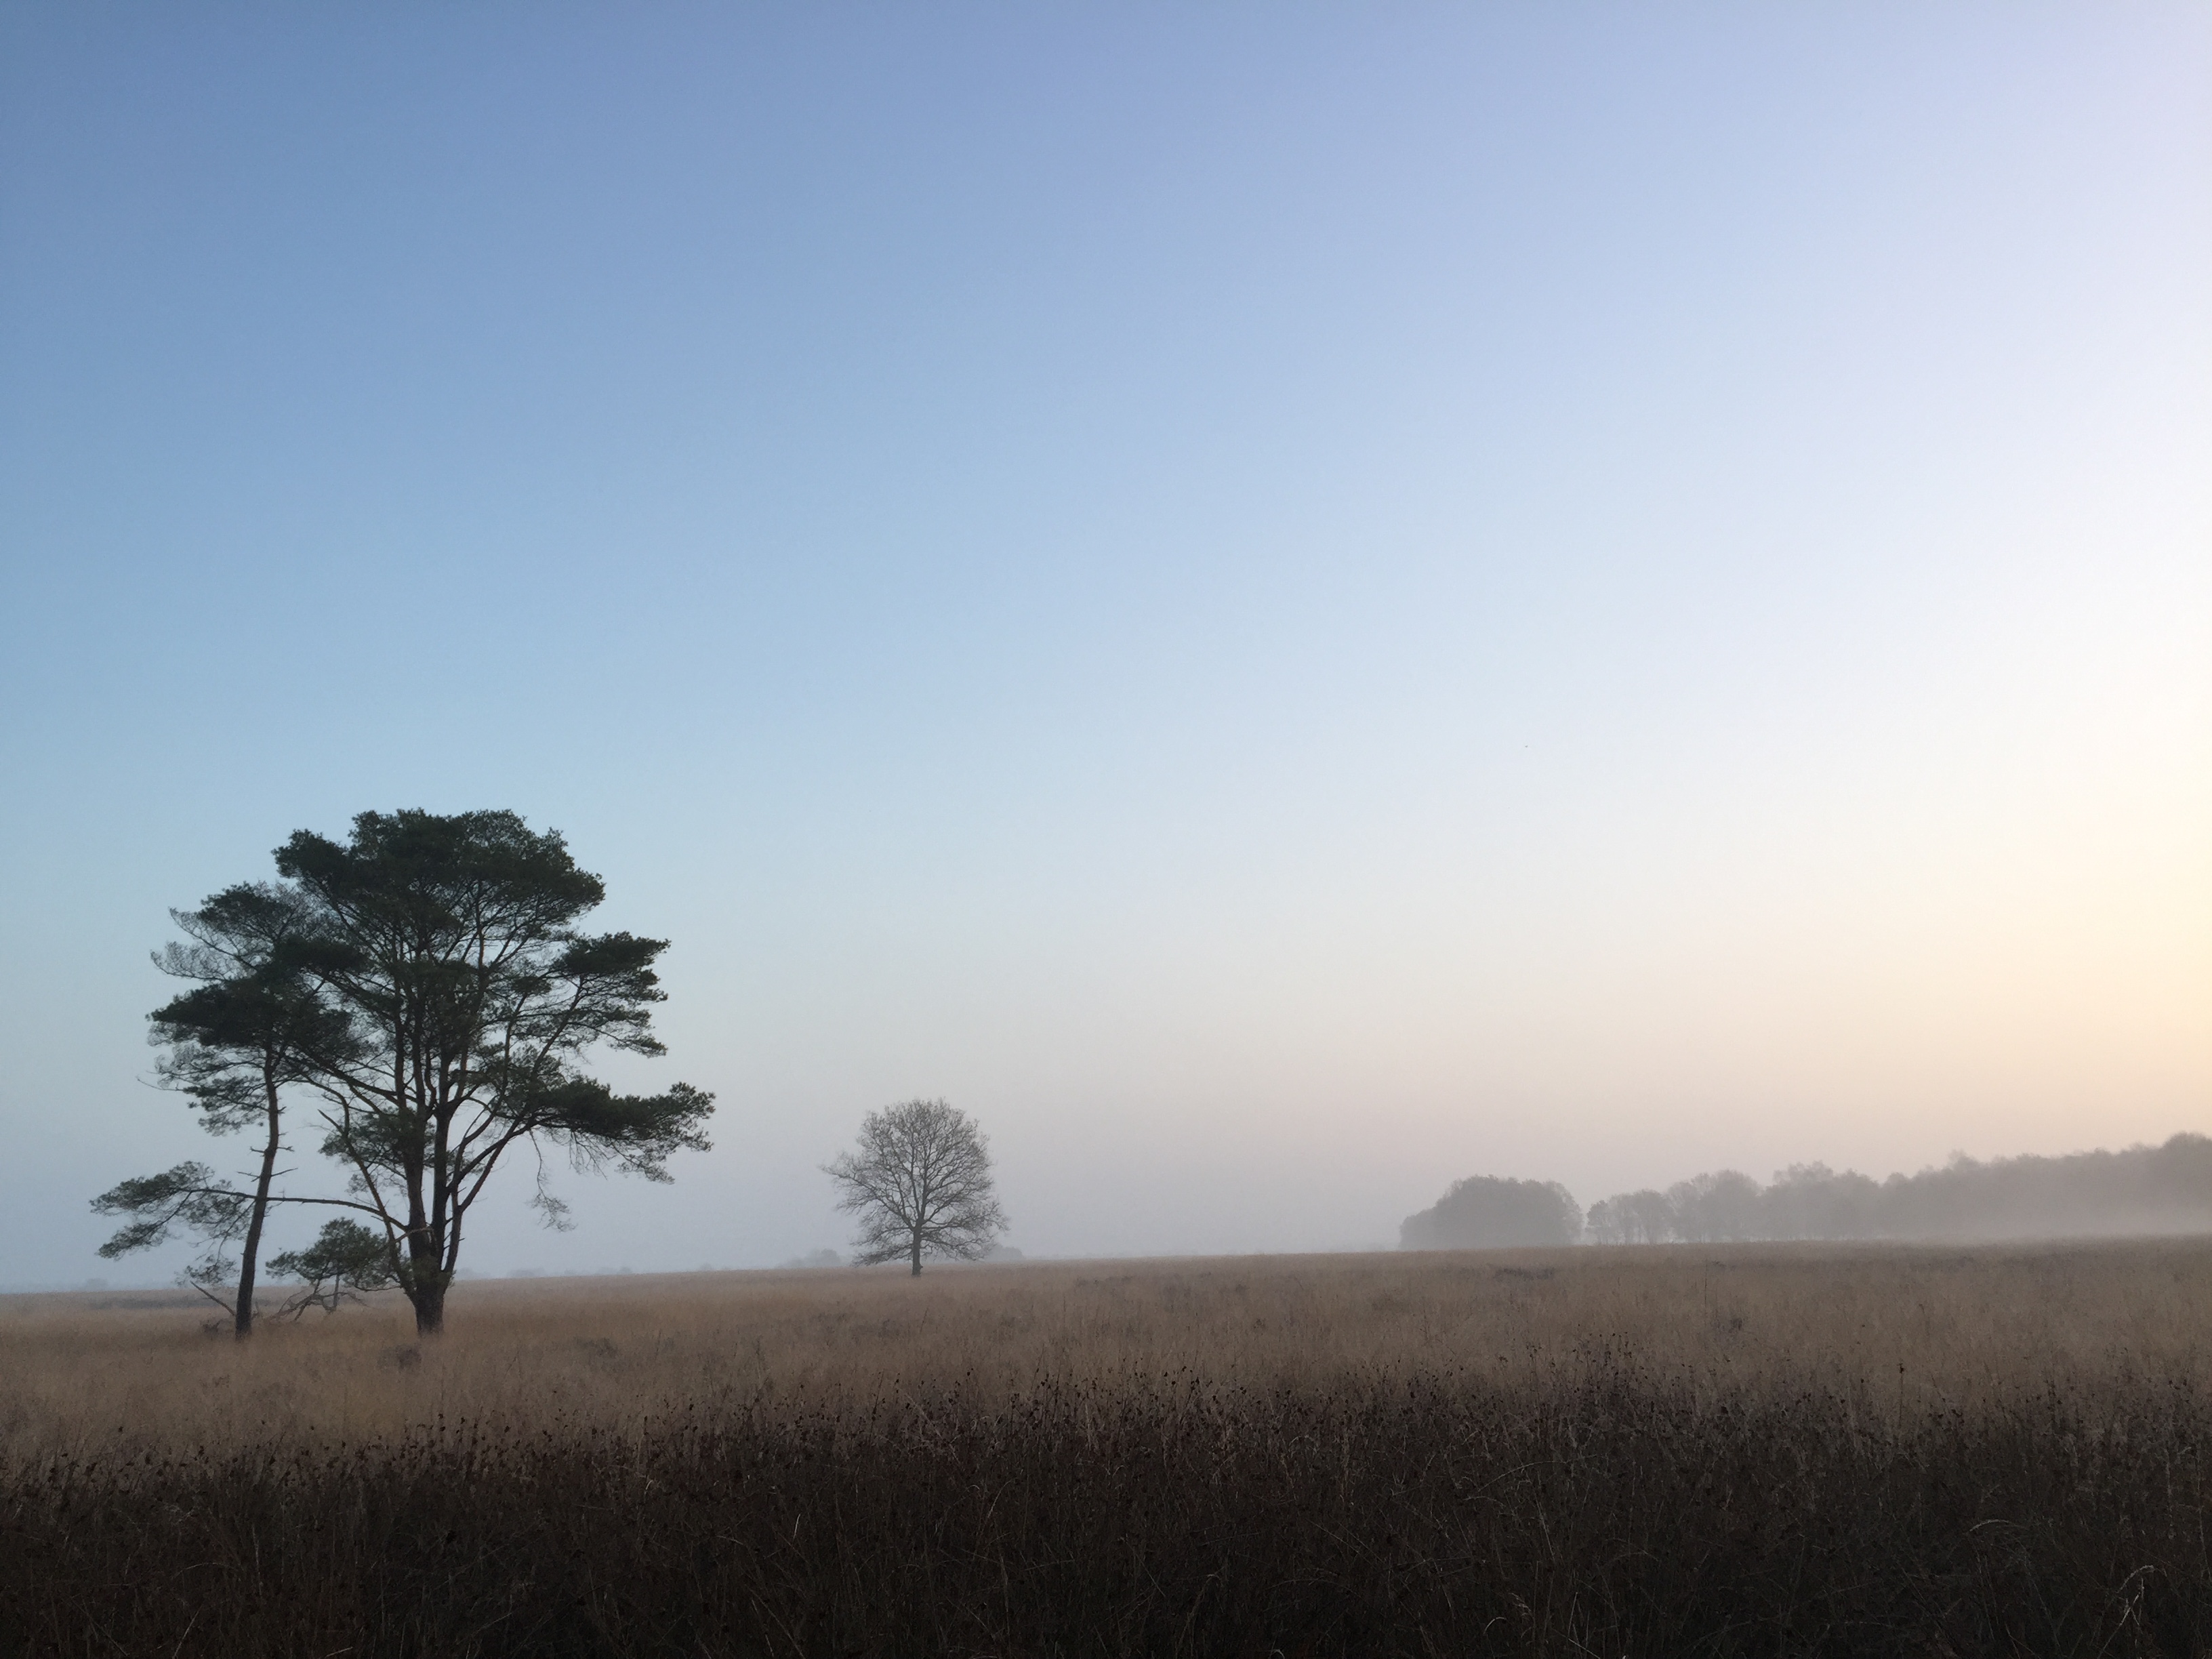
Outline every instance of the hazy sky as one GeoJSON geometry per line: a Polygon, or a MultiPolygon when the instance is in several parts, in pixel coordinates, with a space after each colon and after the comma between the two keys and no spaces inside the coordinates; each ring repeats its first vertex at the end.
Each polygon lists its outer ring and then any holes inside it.
{"type": "Polygon", "coordinates": [[[817,1170],[874,1105],[943,1094],[992,1131],[1015,1243],[1035,1253],[1289,1249],[1377,1241],[1467,1173],[1562,1179],[1584,1200],[1720,1165],[1896,1167],[2212,1131],[2212,9],[2163,5],[62,6],[0,7],[0,1282],[103,1274],[90,1194],[210,1147],[183,1103],[146,1085],[166,908],[270,872],[269,848],[365,809],[514,807],[608,879],[603,923],[668,937],[667,1060],[606,1072],[718,1091],[717,1146],[665,1188],[570,1178],[575,1233],[536,1231],[522,1170],[483,1206],[465,1260],[480,1270],[767,1263],[846,1237],[817,1170]]]}

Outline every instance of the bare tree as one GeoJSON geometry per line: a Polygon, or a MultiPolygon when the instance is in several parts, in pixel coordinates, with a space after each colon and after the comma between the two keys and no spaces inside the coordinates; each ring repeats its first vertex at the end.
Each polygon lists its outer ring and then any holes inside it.
{"type": "Polygon", "coordinates": [[[860,1233],[855,1241],[855,1265],[868,1265],[906,1259],[919,1276],[926,1256],[972,1260],[988,1253],[995,1234],[1009,1224],[994,1196],[988,1140],[972,1119],[943,1101],[916,1099],[872,1112],[862,1124],[857,1148],[823,1167],[840,1188],[839,1207],[860,1216],[860,1233]]]}

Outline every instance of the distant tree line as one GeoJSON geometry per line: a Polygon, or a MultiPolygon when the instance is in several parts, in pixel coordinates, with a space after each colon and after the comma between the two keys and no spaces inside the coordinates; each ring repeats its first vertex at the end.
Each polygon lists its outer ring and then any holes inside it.
{"type": "Polygon", "coordinates": [[[1992,1240],[2048,1237],[2105,1237],[2212,1231],[2212,1138],[2184,1133],[2161,1145],[2054,1157],[2027,1156],[1981,1162],[1960,1155],[1942,1166],[1881,1180],[1818,1164],[1793,1165],[1765,1185],[1735,1170],[1705,1173],[1672,1186],[1616,1194],[1581,1211],[1559,1184],[1476,1176],[1456,1183],[1435,1206],[1407,1218],[1401,1230],[1401,1249],[1475,1249],[1587,1243],[1609,1244],[1812,1240],[1992,1240]]]}

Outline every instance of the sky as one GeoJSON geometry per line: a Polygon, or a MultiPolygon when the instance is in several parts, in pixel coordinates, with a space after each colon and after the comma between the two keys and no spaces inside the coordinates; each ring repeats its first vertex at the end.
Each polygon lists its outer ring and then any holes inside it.
{"type": "Polygon", "coordinates": [[[599,924],[665,938],[665,1059],[600,1066],[625,1088],[687,1080],[719,1096],[712,1152],[679,1158],[673,1186],[563,1176],[575,1231],[538,1230],[520,1169],[479,1208],[463,1264],[484,1273],[765,1265],[848,1238],[820,1168],[878,1105],[943,1096],[990,1133],[1014,1245],[1035,1255],[1287,1250],[1378,1244],[1463,1175],[1562,1180],[1583,1201],[1723,1166],[1893,1169],[2212,1132],[2212,10],[2173,5],[669,4],[0,5],[0,1283],[165,1277],[184,1255],[103,1264],[92,1194],[187,1157],[239,1163],[150,1079],[167,909],[270,872],[278,842],[368,810],[514,808],[606,878],[599,924]]]}

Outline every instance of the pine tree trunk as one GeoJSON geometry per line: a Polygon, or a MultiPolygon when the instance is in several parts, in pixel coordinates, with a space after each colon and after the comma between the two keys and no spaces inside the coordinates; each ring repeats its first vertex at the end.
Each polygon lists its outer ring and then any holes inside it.
{"type": "Polygon", "coordinates": [[[416,1314],[418,1336],[435,1336],[442,1332],[447,1278],[437,1250],[417,1235],[410,1238],[409,1268],[404,1287],[416,1314]]]}
{"type": "Polygon", "coordinates": [[[258,1252],[273,1176],[274,1165],[280,1149],[280,1110],[275,1081],[265,1079],[269,1133],[261,1163],[255,1194],[242,1247],[240,1268],[234,1314],[234,1340],[246,1340],[252,1334],[258,1252]]]}

